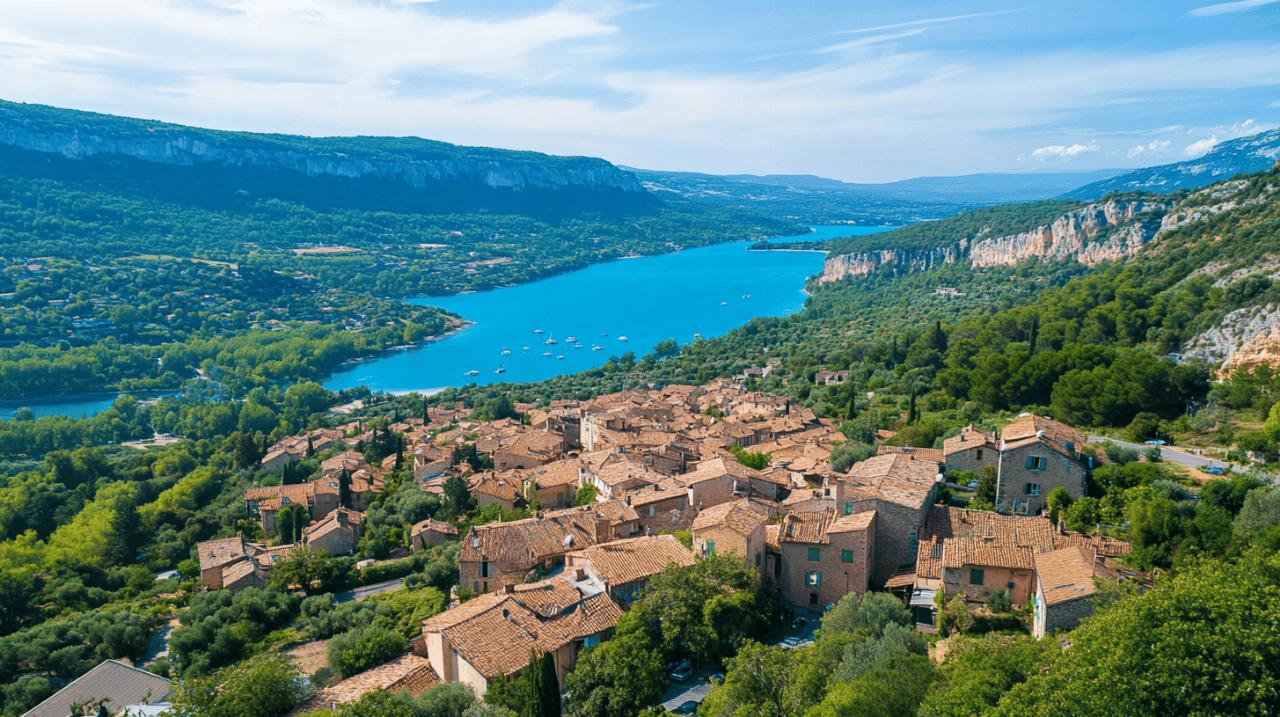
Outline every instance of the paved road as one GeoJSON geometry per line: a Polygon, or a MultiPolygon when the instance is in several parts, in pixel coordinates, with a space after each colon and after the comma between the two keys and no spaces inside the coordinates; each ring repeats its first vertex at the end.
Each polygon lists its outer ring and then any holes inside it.
{"type": "MultiPolygon", "coordinates": [[[[1201,469],[1215,466],[1243,473],[1246,469],[1236,465],[1198,455],[1181,449],[1169,446],[1161,446],[1161,460],[1194,468],[1201,469]]],[[[1139,444],[1110,437],[1089,435],[1087,440],[1091,443],[1098,443],[1111,442],[1123,447],[1143,451],[1151,447],[1144,444],[1139,444]]]]}
{"type": "Polygon", "coordinates": [[[339,603],[366,598],[385,593],[396,591],[404,588],[404,578],[400,578],[392,580],[359,587],[347,592],[337,594],[334,598],[334,603],[339,603]]]}

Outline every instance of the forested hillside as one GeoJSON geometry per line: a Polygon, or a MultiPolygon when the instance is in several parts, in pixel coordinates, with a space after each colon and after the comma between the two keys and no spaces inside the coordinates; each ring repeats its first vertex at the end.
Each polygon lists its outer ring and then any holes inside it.
{"type": "Polygon", "coordinates": [[[402,305],[403,296],[446,294],[524,281],[625,255],[655,253],[721,241],[803,231],[804,226],[738,209],[652,196],[632,175],[601,160],[448,145],[414,138],[313,138],[226,132],[5,102],[0,115],[0,399],[111,389],[176,387],[202,369],[206,378],[224,379],[233,396],[251,386],[316,376],[345,360],[438,335],[460,323],[436,310],[402,305]]]}

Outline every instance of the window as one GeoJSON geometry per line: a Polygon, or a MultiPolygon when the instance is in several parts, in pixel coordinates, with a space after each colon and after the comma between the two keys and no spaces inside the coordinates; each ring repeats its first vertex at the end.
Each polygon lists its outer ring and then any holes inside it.
{"type": "Polygon", "coordinates": [[[648,513],[649,517],[654,517],[656,514],[656,506],[650,505],[648,508],[648,513]]]}
{"type": "Polygon", "coordinates": [[[821,583],[821,573],[817,571],[811,571],[806,573],[806,579],[805,577],[806,586],[814,588],[820,587],[821,583]]]}
{"type": "Polygon", "coordinates": [[[909,546],[908,550],[910,554],[916,554],[918,547],[918,531],[913,531],[909,534],[908,541],[909,546]]]}
{"type": "Polygon", "coordinates": [[[715,542],[712,540],[707,540],[705,543],[705,553],[707,556],[711,556],[715,554],[715,542]]]}
{"type": "Polygon", "coordinates": [[[490,577],[490,567],[489,562],[485,561],[481,563],[481,572],[480,570],[481,577],[490,577]]]}
{"type": "Polygon", "coordinates": [[[811,593],[809,596],[809,604],[816,606],[818,602],[818,597],[816,593],[811,593]]]}
{"type": "Polygon", "coordinates": [[[853,563],[854,559],[853,550],[843,549],[841,551],[841,562],[846,563],[853,563]]]}
{"type": "Polygon", "coordinates": [[[1026,468],[1029,470],[1044,470],[1047,466],[1047,457],[1030,455],[1026,459],[1026,468]]]}
{"type": "Polygon", "coordinates": [[[960,577],[958,568],[944,568],[944,581],[950,583],[958,583],[960,577]]]}
{"type": "Polygon", "coordinates": [[[820,547],[809,547],[807,551],[807,559],[810,561],[819,561],[821,557],[820,554],[820,547]]]}
{"type": "Polygon", "coordinates": [[[977,461],[982,461],[984,456],[982,448],[977,448],[975,455],[977,461]]]}
{"type": "Polygon", "coordinates": [[[1040,484],[1036,483],[1027,483],[1024,487],[1024,494],[1028,496],[1039,496],[1041,489],[1040,484]]]}
{"type": "Polygon", "coordinates": [[[971,568],[969,572],[969,585],[984,585],[984,570],[980,568],[971,568]]]}
{"type": "Polygon", "coordinates": [[[931,553],[931,557],[934,559],[941,559],[943,556],[943,542],[936,539],[932,546],[931,553]]]}
{"type": "Polygon", "coordinates": [[[853,504],[850,502],[845,502],[843,505],[843,515],[851,515],[853,511],[853,504]]]}

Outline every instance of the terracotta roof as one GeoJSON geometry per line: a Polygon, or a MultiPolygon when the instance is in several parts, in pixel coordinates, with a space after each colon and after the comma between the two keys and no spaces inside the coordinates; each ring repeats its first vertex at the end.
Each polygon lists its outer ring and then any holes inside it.
{"type": "Polygon", "coordinates": [[[575,459],[562,459],[544,465],[531,471],[530,475],[535,481],[539,488],[567,485],[576,486],[579,481],[579,462],[575,459]]]}
{"type": "Polygon", "coordinates": [[[876,498],[914,509],[919,509],[927,505],[935,485],[940,466],[932,461],[919,460],[900,454],[887,454],[873,457],[852,466],[849,472],[839,478],[850,486],[856,499],[876,498]]]}
{"type": "Polygon", "coordinates": [[[693,554],[671,535],[661,535],[625,539],[599,544],[571,554],[576,559],[580,557],[588,561],[591,569],[607,585],[612,588],[624,585],[650,577],[671,565],[689,566],[696,562],[693,554]]]}
{"type": "Polygon", "coordinates": [[[876,517],[876,510],[858,512],[841,516],[831,523],[827,529],[827,535],[833,534],[864,531],[869,530],[876,517]]]}
{"type": "Polygon", "coordinates": [[[877,455],[883,455],[898,454],[917,459],[937,463],[942,463],[945,459],[944,451],[940,449],[896,446],[881,444],[877,448],[877,455]]]}
{"type": "Polygon", "coordinates": [[[308,544],[336,531],[348,531],[357,537],[364,517],[363,513],[345,508],[339,507],[320,520],[305,527],[302,533],[303,544],[308,544]]]}
{"type": "Polygon", "coordinates": [[[977,538],[954,538],[944,542],[943,568],[958,568],[966,566],[986,566],[1013,569],[1030,569],[1034,567],[1033,556],[1034,552],[1031,547],[990,536],[977,538]]]}
{"type": "Polygon", "coordinates": [[[629,500],[632,506],[642,506],[672,500],[686,500],[688,494],[686,489],[681,486],[669,487],[661,490],[658,483],[653,486],[626,492],[624,499],[629,500]]]}
{"type": "Polygon", "coordinates": [[[523,484],[519,477],[520,473],[512,471],[505,471],[499,475],[489,472],[476,474],[467,479],[467,486],[469,491],[474,494],[487,496],[513,503],[524,499],[523,484]]]}
{"type": "Polygon", "coordinates": [[[1039,583],[1044,594],[1045,603],[1050,606],[1096,594],[1096,586],[1094,580],[1094,561],[1091,553],[1087,554],[1078,547],[1070,546],[1049,552],[1039,554],[1035,556],[1035,566],[1039,583]]]}
{"type": "Polygon", "coordinates": [[[25,713],[22,717],[69,717],[73,705],[104,698],[109,700],[108,708],[113,711],[122,709],[129,706],[164,702],[172,690],[172,682],[160,676],[115,660],[105,660],[25,713]]]}
{"type": "Polygon", "coordinates": [[[1047,518],[1036,516],[1009,516],[991,512],[948,507],[936,507],[929,514],[918,546],[916,572],[923,579],[940,579],[945,553],[946,567],[955,567],[968,559],[997,561],[985,564],[994,565],[1016,562],[1031,567],[1021,552],[1012,558],[1013,553],[998,553],[974,547],[974,542],[994,543],[1001,549],[1026,548],[1032,556],[1068,547],[1075,547],[1103,555],[1118,556],[1129,552],[1129,543],[1112,538],[1087,536],[1076,533],[1058,533],[1047,518]],[[957,540],[965,542],[952,546],[957,540]]]}
{"type": "Polygon", "coordinates": [[[944,440],[943,447],[944,454],[948,455],[973,448],[985,447],[995,449],[997,445],[995,435],[969,425],[962,429],[960,433],[944,440]]]}
{"type": "Polygon", "coordinates": [[[585,598],[567,582],[558,577],[530,585],[518,587],[511,593],[493,593],[480,596],[424,622],[424,632],[443,632],[461,656],[487,678],[511,674],[526,666],[532,651],[551,652],[575,640],[599,633],[614,626],[622,613],[621,608],[604,592],[585,598]]]}
{"type": "Polygon", "coordinates": [[[458,528],[453,524],[443,521],[439,521],[429,518],[414,525],[411,530],[411,536],[415,536],[428,531],[456,536],[458,533],[458,528]]]}
{"type": "Polygon", "coordinates": [[[799,543],[824,544],[828,542],[827,533],[828,526],[834,519],[835,515],[834,511],[795,511],[784,516],[779,537],[780,541],[799,543]]]}
{"type": "Polygon", "coordinates": [[[416,696],[439,682],[427,659],[413,654],[407,654],[344,680],[332,686],[320,690],[303,704],[303,709],[312,710],[353,702],[365,694],[375,690],[394,692],[407,692],[416,696]]]}
{"type": "Polygon", "coordinates": [[[218,567],[242,558],[249,554],[249,549],[241,536],[233,537],[201,542],[197,544],[198,557],[201,570],[218,567]]]}
{"type": "Polygon", "coordinates": [[[693,521],[692,528],[695,532],[716,528],[723,528],[744,536],[748,536],[768,522],[768,510],[747,499],[741,499],[715,505],[700,512],[693,521]]]}
{"type": "Polygon", "coordinates": [[[1068,425],[1043,417],[1030,414],[1023,414],[1003,428],[1001,435],[1004,450],[1020,447],[1031,443],[1040,442],[1069,457],[1075,457],[1084,445],[1084,437],[1078,430],[1068,425]]]}

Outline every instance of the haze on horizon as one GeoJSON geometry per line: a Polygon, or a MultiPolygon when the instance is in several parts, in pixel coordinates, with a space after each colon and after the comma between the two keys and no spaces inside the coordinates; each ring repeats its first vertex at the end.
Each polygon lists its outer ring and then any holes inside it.
{"type": "Polygon", "coordinates": [[[714,173],[809,173],[860,182],[993,171],[1062,170],[1145,166],[1198,157],[1220,141],[1280,125],[1280,0],[1170,0],[1157,3],[956,2],[704,2],[414,0],[8,0],[0,17],[0,98],[219,128],[309,134],[414,135],[456,143],[600,156],[622,165],[714,173]]]}

